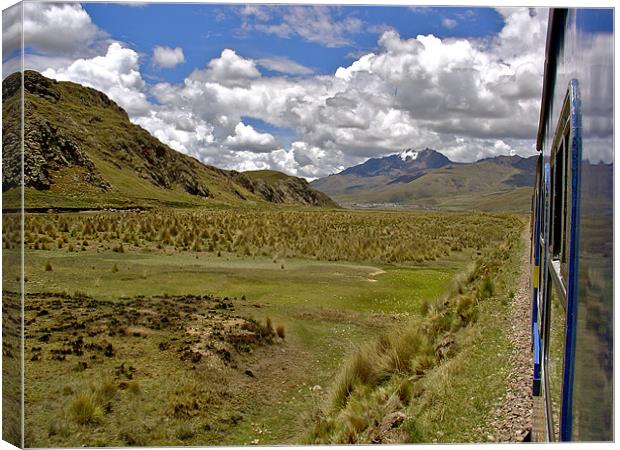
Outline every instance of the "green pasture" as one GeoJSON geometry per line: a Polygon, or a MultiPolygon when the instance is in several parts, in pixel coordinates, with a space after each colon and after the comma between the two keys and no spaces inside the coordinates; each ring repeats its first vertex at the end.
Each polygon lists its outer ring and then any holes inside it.
{"type": "Polygon", "coordinates": [[[32,292],[66,292],[72,294],[77,291],[107,299],[140,295],[151,296],[155,295],[210,294],[240,298],[245,296],[248,301],[290,312],[307,308],[329,308],[345,311],[384,314],[414,314],[421,301],[434,299],[444,291],[456,273],[464,268],[467,259],[462,255],[451,261],[438,261],[419,266],[378,266],[296,259],[274,259],[262,257],[241,257],[229,254],[218,257],[211,254],[177,253],[136,253],[43,251],[29,250],[26,254],[27,291],[32,292]],[[53,270],[46,271],[47,261],[53,270]]]}
{"type": "MultiPolygon", "coordinates": [[[[26,362],[26,406],[31,418],[28,423],[33,430],[30,445],[76,446],[80,441],[95,445],[105,442],[127,445],[127,437],[151,445],[188,445],[298,443],[303,440],[310,414],[324,400],[334,376],[345,357],[361,344],[418,312],[423,302],[437,298],[449,288],[455,275],[464,269],[470,259],[466,253],[456,253],[450,258],[415,266],[377,265],[295,259],[275,259],[263,257],[243,257],[225,253],[219,257],[210,253],[146,251],[128,246],[125,253],[106,251],[26,250],[26,293],[50,292],[87,295],[97,299],[114,302],[137,296],[213,295],[232,299],[237,314],[263,321],[268,317],[287,331],[284,344],[261,348],[242,360],[245,367],[253,367],[259,387],[252,385],[241,369],[226,371],[227,393],[235,399],[217,407],[218,412],[184,421],[173,419],[169,427],[164,421],[170,396],[175,396],[178,383],[170,384],[169,379],[185,379],[184,384],[195,390],[197,384],[215,383],[209,376],[169,365],[160,359],[150,338],[119,351],[149,374],[140,380],[142,395],[131,395],[125,390],[116,394],[117,407],[98,424],[63,427],[64,421],[55,416],[66,406],[67,396],[61,392],[78,392],[90,384],[104,378],[113,366],[81,372],[55,361],[26,362]],[[46,393],[54,379],[65,381],[55,385],[54,396],[64,400],[51,407],[46,393]],[[124,440],[115,431],[122,424],[124,440]],[[45,437],[50,427],[54,433],[52,437],[45,437]],[[228,420],[238,414],[242,419],[228,420]],[[162,427],[171,430],[163,434],[162,427]]],[[[37,344],[26,340],[27,349],[37,344]]],[[[197,396],[215,394],[196,391],[197,396]]]]}

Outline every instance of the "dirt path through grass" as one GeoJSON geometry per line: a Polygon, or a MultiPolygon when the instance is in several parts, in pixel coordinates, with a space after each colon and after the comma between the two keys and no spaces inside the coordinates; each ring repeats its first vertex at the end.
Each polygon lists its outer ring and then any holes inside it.
{"type": "Polygon", "coordinates": [[[276,348],[264,348],[256,351],[250,360],[246,361],[245,368],[246,377],[234,387],[234,401],[243,411],[243,420],[235,427],[234,432],[226,433],[218,444],[225,445],[239,445],[248,444],[261,445],[292,444],[300,442],[300,430],[304,430],[303,422],[305,418],[303,411],[314,395],[320,396],[321,391],[312,391],[310,375],[312,371],[313,356],[296,342],[296,339],[290,339],[276,348]]]}

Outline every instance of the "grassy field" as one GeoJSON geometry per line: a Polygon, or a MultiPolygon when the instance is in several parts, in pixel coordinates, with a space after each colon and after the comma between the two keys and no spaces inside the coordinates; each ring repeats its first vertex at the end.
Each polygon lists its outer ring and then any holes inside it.
{"type": "Polygon", "coordinates": [[[92,249],[122,253],[129,248],[151,251],[178,252],[206,252],[213,254],[232,253],[243,256],[266,256],[275,259],[301,257],[313,260],[412,264],[435,260],[466,249],[479,250],[492,242],[501,241],[506,227],[513,223],[514,218],[508,214],[454,213],[404,213],[385,211],[368,212],[358,211],[274,209],[252,209],[186,210],[160,209],[139,212],[113,213],[88,213],[72,216],[60,214],[45,214],[29,215],[24,227],[26,247],[33,250],[63,249],[68,252],[92,249]]]}
{"type": "MultiPolygon", "coordinates": [[[[41,214],[26,217],[26,446],[277,444],[307,442],[308,423],[322,421],[316,415],[333,398],[334,379],[349,356],[370,342],[427,314],[434,301],[448,296],[458,275],[479,267],[488,247],[501,244],[522,222],[513,216],[478,214],[440,214],[322,211],[156,211],[135,213],[41,214]]],[[[16,251],[6,247],[15,237],[11,227],[5,227],[3,259],[16,251]]]]}
{"type": "MultiPolygon", "coordinates": [[[[2,374],[3,378],[2,389],[2,439],[18,447],[21,446],[21,338],[21,300],[20,295],[21,289],[18,282],[21,259],[20,253],[14,250],[3,250],[2,255],[3,261],[2,268],[3,272],[2,285],[3,292],[2,299],[2,374]]],[[[19,241],[19,222],[8,216],[3,215],[3,244],[12,248],[16,248],[19,241]],[[9,241],[9,236],[14,237],[13,242],[9,241]]]]}
{"type": "Polygon", "coordinates": [[[518,262],[523,249],[519,228],[507,230],[506,240],[499,245],[487,248],[473,266],[459,276],[453,288],[424,308],[424,312],[412,318],[397,329],[391,329],[357,349],[342,367],[331,390],[329,400],[315,412],[316,425],[307,438],[309,443],[369,443],[436,442],[450,443],[479,442],[488,440],[489,420],[499,398],[505,393],[507,370],[506,359],[511,349],[506,330],[510,327],[508,309],[515,294],[515,282],[519,271],[518,262]]]}

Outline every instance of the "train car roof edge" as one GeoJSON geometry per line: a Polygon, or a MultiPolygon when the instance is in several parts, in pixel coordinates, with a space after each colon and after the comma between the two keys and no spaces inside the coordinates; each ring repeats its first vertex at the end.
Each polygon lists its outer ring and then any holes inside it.
{"type": "Polygon", "coordinates": [[[540,114],[536,142],[536,149],[542,152],[542,143],[545,123],[549,111],[550,103],[550,97],[553,93],[553,83],[555,79],[555,71],[557,63],[558,51],[567,12],[567,9],[554,9],[550,9],[548,22],[546,43],[543,87],[540,114]]]}

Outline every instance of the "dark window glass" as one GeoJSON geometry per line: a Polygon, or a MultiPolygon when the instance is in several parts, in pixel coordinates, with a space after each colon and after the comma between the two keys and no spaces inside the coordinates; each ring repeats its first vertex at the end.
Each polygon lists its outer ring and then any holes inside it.
{"type": "Polygon", "coordinates": [[[552,171],[552,180],[553,184],[552,193],[552,226],[551,230],[552,236],[552,255],[554,259],[560,257],[563,230],[565,205],[564,202],[564,188],[565,184],[564,173],[564,147],[562,144],[554,156],[552,171]]]}

